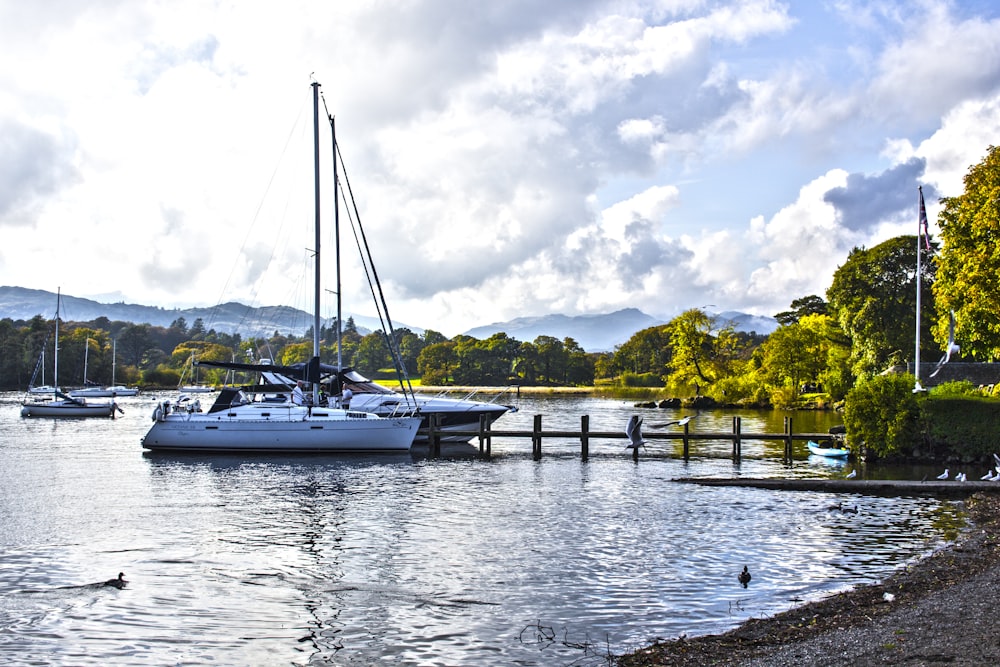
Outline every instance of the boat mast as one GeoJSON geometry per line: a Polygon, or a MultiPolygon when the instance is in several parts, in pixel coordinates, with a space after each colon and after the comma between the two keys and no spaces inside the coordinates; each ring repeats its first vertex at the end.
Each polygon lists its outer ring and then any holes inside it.
{"type": "Polygon", "coordinates": [[[320,199],[320,168],[319,145],[319,83],[314,81],[311,85],[313,89],[313,103],[314,121],[313,125],[314,155],[315,222],[314,227],[315,238],[314,273],[313,354],[313,364],[317,371],[317,376],[308,378],[312,383],[313,405],[319,405],[319,377],[318,372],[320,352],[320,296],[321,292],[320,279],[320,224],[321,220],[320,199]]]}
{"type": "MultiPolygon", "coordinates": [[[[342,314],[340,245],[338,184],[337,169],[337,149],[335,125],[335,120],[333,116],[329,115],[332,137],[333,149],[334,191],[334,212],[336,265],[337,323],[336,339],[337,345],[337,368],[338,376],[342,368],[342,314]]],[[[344,388],[338,387],[341,393],[344,388]]]]}
{"type": "Polygon", "coordinates": [[[60,317],[59,313],[61,297],[61,287],[57,287],[57,306],[55,318],[55,332],[54,355],[54,369],[53,373],[54,377],[54,387],[56,392],[59,392],[58,375],[58,361],[59,339],[59,321],[60,317]]]}
{"type": "Polygon", "coordinates": [[[921,238],[923,231],[922,225],[925,213],[922,191],[922,186],[918,186],[918,232],[916,236],[916,274],[915,345],[914,370],[915,382],[914,392],[922,389],[920,382],[920,341],[921,319],[921,238]]]}

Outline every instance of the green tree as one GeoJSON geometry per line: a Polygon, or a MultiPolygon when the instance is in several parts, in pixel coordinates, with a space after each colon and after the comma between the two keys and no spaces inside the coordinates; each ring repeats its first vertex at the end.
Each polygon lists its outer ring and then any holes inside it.
{"type": "Polygon", "coordinates": [[[627,341],[616,349],[610,365],[610,371],[618,375],[628,372],[639,374],[652,373],[662,376],[666,376],[671,360],[670,329],[669,325],[660,325],[638,331],[627,341]]]}
{"type": "Polygon", "coordinates": [[[790,387],[796,390],[806,383],[818,382],[821,374],[826,368],[831,341],[827,332],[832,319],[825,315],[807,315],[794,323],[780,327],[769,335],[762,346],[763,359],[762,374],[770,383],[778,387],[790,387]]]}
{"type": "Polygon", "coordinates": [[[354,364],[361,369],[370,373],[374,373],[380,369],[394,366],[384,337],[381,332],[372,332],[362,338],[354,357],[354,364]]]}
{"type": "Polygon", "coordinates": [[[816,295],[810,295],[792,301],[790,310],[778,313],[774,316],[777,322],[781,325],[787,325],[796,323],[802,318],[808,315],[825,315],[828,311],[828,304],[820,297],[816,295]]]}
{"type": "Polygon", "coordinates": [[[450,383],[457,361],[454,349],[455,343],[448,341],[444,341],[426,345],[421,351],[418,357],[417,365],[423,384],[432,385],[445,385],[450,383]]]}
{"type": "Polygon", "coordinates": [[[933,292],[939,306],[939,315],[934,337],[940,343],[946,342],[950,310],[956,313],[956,341],[960,342],[962,352],[984,361],[1000,357],[1000,311],[997,307],[1000,298],[1000,234],[1000,147],[990,146],[986,157],[978,164],[971,167],[964,178],[965,190],[961,196],[941,199],[944,207],[938,218],[944,250],[937,261],[938,270],[933,292]]]}
{"type": "Polygon", "coordinates": [[[147,354],[156,348],[152,340],[149,324],[139,324],[126,327],[119,336],[117,346],[118,353],[127,365],[141,367],[147,354]]]}
{"type": "MultiPolygon", "coordinates": [[[[837,269],[827,293],[831,312],[851,341],[851,364],[854,375],[860,378],[876,375],[892,365],[913,358],[915,329],[916,291],[916,236],[899,236],[884,242],[870,249],[854,248],[843,265],[837,269]]],[[[927,256],[922,264],[922,304],[921,356],[925,351],[930,355],[936,349],[929,332],[936,313],[931,287],[934,277],[934,268],[928,251],[922,250],[927,256]]]]}

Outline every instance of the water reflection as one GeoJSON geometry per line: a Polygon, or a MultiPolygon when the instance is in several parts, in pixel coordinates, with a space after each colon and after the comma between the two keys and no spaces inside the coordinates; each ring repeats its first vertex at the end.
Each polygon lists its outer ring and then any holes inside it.
{"type": "MultiPolygon", "coordinates": [[[[654,456],[634,464],[619,442],[592,443],[592,459],[582,462],[575,442],[546,442],[543,461],[533,462],[526,441],[494,442],[494,460],[436,460],[415,456],[309,456],[273,457],[144,455],[138,445],[149,416],[135,409],[113,423],[52,426],[0,414],[0,539],[0,657],[4,663],[87,664],[315,664],[571,664],[592,646],[622,651],[660,637],[711,632],[853,584],[873,580],[931,548],[960,523],[960,505],[931,500],[698,487],[670,481],[690,475],[755,476],[842,474],[845,469],[804,459],[787,468],[776,457],[747,458],[738,466],[726,457],[701,456],[688,461],[654,456]],[[122,570],[132,582],[127,589],[66,595],[61,587],[106,579],[122,570]],[[740,588],[735,576],[745,564],[755,575],[749,589],[740,588]],[[859,511],[833,509],[839,501],[859,511]]],[[[532,403],[554,427],[590,413],[593,430],[622,428],[633,407],[618,402],[587,398],[532,403]]],[[[514,417],[531,422],[533,408],[524,404],[514,417]]]]}

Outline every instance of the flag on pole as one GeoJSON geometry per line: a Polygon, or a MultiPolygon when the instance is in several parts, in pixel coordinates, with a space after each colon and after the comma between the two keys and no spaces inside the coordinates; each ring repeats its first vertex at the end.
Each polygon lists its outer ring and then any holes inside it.
{"type": "Polygon", "coordinates": [[[923,238],[924,244],[927,250],[931,250],[930,237],[928,227],[928,223],[923,195],[922,192],[922,186],[918,186],[919,196],[919,224],[920,232],[923,238]]]}

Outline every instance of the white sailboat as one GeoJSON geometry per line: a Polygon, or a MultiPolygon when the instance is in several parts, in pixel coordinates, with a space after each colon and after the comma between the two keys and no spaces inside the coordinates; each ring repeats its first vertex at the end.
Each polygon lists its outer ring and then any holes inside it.
{"type": "Polygon", "coordinates": [[[45,350],[43,346],[40,357],[31,381],[28,388],[28,393],[36,395],[46,395],[55,394],[56,388],[52,385],[45,384],[45,350]],[[37,386],[33,384],[35,376],[40,370],[41,376],[41,384],[37,386]]]}
{"type": "MultiPolygon", "coordinates": [[[[139,392],[138,388],[131,388],[121,385],[116,385],[116,339],[113,339],[113,355],[112,378],[112,384],[106,387],[94,386],[89,386],[69,392],[71,397],[109,397],[136,396],[139,392]]],[[[84,383],[87,384],[87,358],[85,355],[85,360],[84,383]]],[[[89,343],[87,349],[89,352],[89,343]]]]}
{"type": "Polygon", "coordinates": [[[195,360],[195,356],[192,352],[189,363],[183,369],[178,389],[181,394],[202,393],[212,393],[216,391],[216,387],[199,382],[195,360]],[[190,367],[191,370],[193,383],[189,384],[184,384],[184,379],[190,367]]]}
{"type": "Polygon", "coordinates": [[[421,420],[412,416],[381,417],[372,413],[321,406],[319,398],[320,372],[320,267],[319,84],[313,82],[315,200],[314,300],[313,357],[305,378],[312,386],[311,400],[295,401],[294,388],[286,385],[248,388],[227,387],[223,389],[207,412],[202,412],[199,401],[183,397],[174,404],[166,401],[159,404],[153,412],[153,425],[142,441],[142,447],[155,451],[284,453],[315,452],[380,452],[407,451],[411,446],[421,420]]]}
{"type": "Polygon", "coordinates": [[[54,366],[53,371],[54,379],[53,392],[55,397],[51,400],[40,400],[26,401],[22,404],[21,415],[25,417],[51,417],[68,418],[91,417],[114,417],[115,413],[120,408],[113,402],[89,402],[82,398],[75,398],[61,392],[58,387],[59,317],[61,290],[58,290],[55,323],[55,341],[53,362],[54,366]]]}

